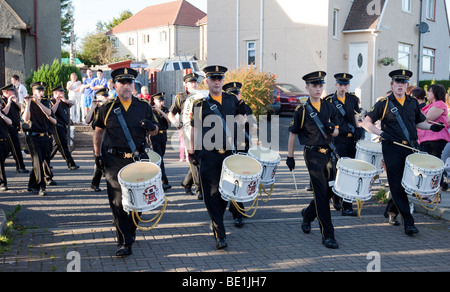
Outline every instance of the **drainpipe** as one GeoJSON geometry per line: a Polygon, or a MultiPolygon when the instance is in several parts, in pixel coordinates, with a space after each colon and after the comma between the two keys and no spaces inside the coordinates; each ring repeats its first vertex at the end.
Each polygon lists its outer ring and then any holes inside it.
{"type": "MultiPolygon", "coordinates": [[[[422,33],[419,29],[419,33],[418,50],[418,60],[417,79],[417,86],[419,86],[421,70],[421,64],[422,46],[422,33]]],[[[420,0],[420,9],[419,26],[422,22],[423,4],[423,0],[420,0]]]]}
{"type": "Polygon", "coordinates": [[[263,71],[263,55],[264,43],[263,45],[264,39],[263,40],[264,32],[264,0],[260,0],[261,9],[260,12],[260,70],[263,71]]]}
{"type": "Polygon", "coordinates": [[[39,66],[39,47],[38,42],[39,38],[37,32],[37,0],[34,0],[34,32],[30,32],[32,31],[29,29],[28,30],[29,34],[35,38],[35,45],[36,63],[36,70],[38,70],[39,66]]]}
{"type": "Polygon", "coordinates": [[[238,69],[240,64],[239,48],[240,38],[239,30],[240,12],[240,0],[236,0],[237,9],[236,12],[237,17],[236,18],[236,69],[238,69]]]}

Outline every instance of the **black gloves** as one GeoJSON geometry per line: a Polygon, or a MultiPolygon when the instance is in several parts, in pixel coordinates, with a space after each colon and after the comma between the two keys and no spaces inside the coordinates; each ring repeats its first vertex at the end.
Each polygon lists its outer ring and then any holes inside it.
{"type": "Polygon", "coordinates": [[[178,130],[182,129],[183,127],[183,122],[179,121],[179,123],[177,127],[175,128],[178,130]]]}
{"type": "Polygon", "coordinates": [[[438,132],[442,131],[445,127],[444,124],[440,123],[439,124],[435,124],[431,125],[430,130],[434,132],[438,132]]]}
{"type": "Polygon", "coordinates": [[[286,162],[286,164],[291,172],[292,171],[295,169],[295,161],[293,157],[287,157],[286,162]]]}
{"type": "Polygon", "coordinates": [[[358,141],[364,138],[365,134],[365,130],[363,128],[359,127],[355,129],[354,135],[354,139],[357,141],[358,141]]]}
{"type": "Polygon", "coordinates": [[[188,155],[188,159],[190,163],[194,166],[198,166],[199,164],[198,158],[196,153],[192,154],[189,153],[188,155]]]}
{"type": "Polygon", "coordinates": [[[395,140],[394,139],[391,135],[385,132],[382,132],[380,136],[384,142],[388,143],[389,144],[395,143],[394,142],[395,140]]]}
{"type": "Polygon", "coordinates": [[[103,157],[101,156],[95,156],[95,164],[97,167],[98,168],[103,171],[104,171],[104,166],[103,157]]]}
{"type": "Polygon", "coordinates": [[[147,119],[143,119],[145,120],[140,121],[141,127],[146,130],[153,131],[156,129],[156,125],[151,121],[147,119]]]}
{"type": "Polygon", "coordinates": [[[244,101],[242,100],[240,100],[238,104],[235,109],[236,115],[246,115],[246,105],[244,101]]]}
{"type": "Polygon", "coordinates": [[[335,124],[330,122],[325,124],[325,129],[326,133],[331,135],[332,134],[334,133],[335,128],[335,124]]]}

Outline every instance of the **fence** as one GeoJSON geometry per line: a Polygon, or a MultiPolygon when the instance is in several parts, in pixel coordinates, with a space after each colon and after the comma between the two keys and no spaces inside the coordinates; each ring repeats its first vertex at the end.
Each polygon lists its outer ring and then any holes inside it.
{"type": "MultiPolygon", "coordinates": [[[[172,104],[175,98],[178,93],[184,91],[184,83],[183,81],[184,71],[164,71],[156,72],[156,84],[157,92],[164,92],[166,96],[165,106],[169,108],[172,104]]],[[[149,88],[153,85],[149,84],[149,88]]],[[[150,79],[149,81],[155,79],[150,79]]]]}

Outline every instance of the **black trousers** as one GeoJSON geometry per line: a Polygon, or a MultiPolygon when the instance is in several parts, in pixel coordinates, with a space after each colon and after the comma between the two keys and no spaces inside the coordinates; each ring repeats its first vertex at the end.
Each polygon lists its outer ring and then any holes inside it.
{"type": "Polygon", "coordinates": [[[7,181],[5,167],[5,161],[8,154],[9,153],[8,148],[8,143],[7,138],[4,138],[0,139],[0,186],[7,186],[7,181]]]}
{"type": "Polygon", "coordinates": [[[202,150],[200,153],[200,181],[205,205],[211,220],[213,231],[215,238],[225,238],[226,234],[223,217],[228,203],[227,201],[223,200],[219,191],[219,186],[222,169],[222,166],[224,159],[231,155],[231,151],[229,151],[225,154],[219,154],[219,152],[202,150]]]}
{"type": "Polygon", "coordinates": [[[162,174],[162,178],[163,184],[169,184],[169,183],[165,170],[164,161],[164,157],[166,150],[167,138],[167,134],[166,132],[162,134],[158,134],[157,136],[153,136],[150,138],[152,143],[152,150],[161,156],[161,164],[160,166],[162,174]]]}
{"type": "MultiPolygon", "coordinates": [[[[105,175],[109,202],[112,213],[117,235],[118,244],[121,245],[129,246],[134,243],[135,237],[135,233],[137,228],[132,219],[131,213],[125,212],[122,203],[122,190],[118,180],[118,173],[125,166],[134,162],[132,158],[128,159],[119,157],[109,153],[108,152],[104,158],[105,170],[105,175]]],[[[148,159],[147,154],[142,154],[140,158],[148,159]]]]}
{"type": "Polygon", "coordinates": [[[11,152],[16,163],[16,170],[23,169],[25,169],[25,166],[23,158],[22,151],[20,144],[17,127],[16,129],[13,125],[9,126],[8,125],[9,143],[9,149],[11,152]]]}
{"type": "Polygon", "coordinates": [[[410,212],[409,201],[406,193],[401,183],[403,176],[404,169],[407,157],[413,153],[412,150],[393,144],[383,144],[382,147],[383,156],[390,190],[392,196],[386,208],[387,213],[395,216],[400,213],[403,219],[404,226],[414,226],[414,220],[410,212]]]}
{"type": "Polygon", "coordinates": [[[54,128],[55,132],[54,139],[50,156],[50,160],[51,159],[55,156],[57,151],[59,151],[66,162],[69,168],[74,166],[76,165],[72,156],[69,150],[68,144],[68,140],[67,135],[69,134],[68,132],[68,128],[63,126],[55,126],[54,128]]]}
{"type": "Polygon", "coordinates": [[[46,187],[45,174],[44,170],[46,161],[48,161],[50,153],[50,149],[52,138],[46,135],[44,136],[34,136],[29,133],[27,133],[26,137],[28,146],[30,153],[33,167],[33,171],[31,171],[29,179],[28,188],[39,189],[45,189],[46,187]]]}
{"type": "Polygon", "coordinates": [[[333,164],[330,153],[324,154],[305,148],[304,156],[310,177],[311,184],[313,189],[314,198],[305,210],[305,218],[308,222],[312,222],[317,216],[322,234],[322,238],[334,238],[334,228],[331,219],[331,215],[329,201],[334,194],[331,187],[330,188],[328,182],[334,180],[335,176],[335,167],[333,164]]]}
{"type": "Polygon", "coordinates": [[[189,164],[190,166],[188,173],[183,180],[182,183],[186,188],[191,189],[194,184],[198,192],[201,191],[200,183],[199,170],[199,166],[194,166],[196,165],[189,164]]]}

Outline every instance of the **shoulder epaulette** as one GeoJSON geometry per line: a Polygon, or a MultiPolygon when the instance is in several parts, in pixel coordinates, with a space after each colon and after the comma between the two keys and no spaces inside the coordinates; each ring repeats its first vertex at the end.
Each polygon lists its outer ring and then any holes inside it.
{"type": "Polygon", "coordinates": [[[143,98],[137,97],[137,100],[141,102],[147,103],[147,104],[151,105],[149,100],[143,98]]]}
{"type": "Polygon", "coordinates": [[[207,98],[200,98],[202,99],[195,100],[193,104],[193,106],[198,106],[207,100],[205,99],[207,98]]]}

